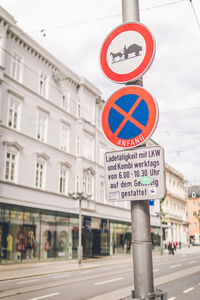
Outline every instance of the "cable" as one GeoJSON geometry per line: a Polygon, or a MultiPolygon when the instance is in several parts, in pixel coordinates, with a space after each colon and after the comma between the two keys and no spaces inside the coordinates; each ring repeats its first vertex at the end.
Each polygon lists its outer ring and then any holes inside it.
{"type": "Polygon", "coordinates": [[[191,4],[192,9],[196,20],[197,22],[197,24],[200,30],[200,24],[198,19],[193,5],[192,0],[189,0],[191,4]]]}
{"type": "MultiPolygon", "coordinates": [[[[46,32],[49,31],[61,29],[66,28],[73,26],[88,24],[90,23],[102,21],[108,19],[116,18],[117,17],[121,17],[121,14],[115,14],[117,15],[108,16],[85,21],[70,23],[69,24],[52,27],[47,28],[43,28],[39,30],[24,32],[25,33],[18,36],[20,37],[26,34],[37,33],[42,33],[43,36],[46,37],[46,32]]],[[[141,11],[143,11],[160,8],[168,6],[177,4],[181,2],[188,1],[186,0],[178,0],[172,2],[159,5],[154,6],[147,8],[141,9],[141,11]]]]}
{"type": "MultiPolygon", "coordinates": [[[[188,107],[190,108],[185,108],[177,110],[172,111],[160,112],[160,115],[162,115],[176,113],[182,112],[190,110],[195,110],[200,109],[200,107],[188,107]]],[[[25,67],[35,75],[38,77],[39,80],[40,76],[40,75],[33,70],[27,65],[23,62],[21,62],[23,65],[25,67]]],[[[50,86],[56,90],[61,96],[63,95],[59,88],[58,88],[49,82],[48,81],[49,86],[50,86]]],[[[14,58],[14,55],[5,49],[1,47],[0,48],[1,49],[8,55],[14,58]]],[[[72,100],[71,102],[76,106],[77,104],[76,102],[72,100]]]]}
{"type": "Polygon", "coordinates": [[[179,0],[172,2],[168,3],[155,6],[149,8],[141,9],[144,10],[149,10],[157,8],[164,7],[176,4],[181,2],[188,1],[186,0],[179,0]]]}

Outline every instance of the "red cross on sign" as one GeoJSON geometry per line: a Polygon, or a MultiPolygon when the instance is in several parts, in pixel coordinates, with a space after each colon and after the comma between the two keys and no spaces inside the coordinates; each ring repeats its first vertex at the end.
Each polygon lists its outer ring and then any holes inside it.
{"type": "Polygon", "coordinates": [[[102,115],[102,125],[103,131],[108,140],[113,144],[120,147],[127,147],[125,148],[135,147],[143,143],[151,136],[155,129],[157,124],[158,118],[158,108],[157,104],[155,100],[146,90],[141,87],[137,86],[129,86],[121,89],[116,92],[109,98],[104,107],[102,115]]]}

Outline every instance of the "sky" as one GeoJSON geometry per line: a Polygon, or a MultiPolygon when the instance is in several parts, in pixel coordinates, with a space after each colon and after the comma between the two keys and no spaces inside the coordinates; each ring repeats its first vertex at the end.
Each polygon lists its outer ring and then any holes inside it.
{"type": "MultiPolygon", "coordinates": [[[[143,87],[156,99],[159,109],[159,116],[158,125],[151,138],[165,149],[165,161],[183,175],[186,181],[196,185],[200,184],[200,120],[199,116],[200,110],[200,0],[140,0],[140,22],[146,26],[153,33],[156,43],[156,51],[153,63],[143,77],[143,87]]],[[[100,67],[100,52],[103,42],[111,31],[122,23],[122,5],[121,0],[29,0],[0,0],[0,5],[14,17],[19,27],[53,55],[78,75],[86,78],[90,81],[101,91],[103,100],[107,101],[112,94],[119,89],[124,87],[124,84],[118,84],[113,82],[105,76],[100,67]]]]}

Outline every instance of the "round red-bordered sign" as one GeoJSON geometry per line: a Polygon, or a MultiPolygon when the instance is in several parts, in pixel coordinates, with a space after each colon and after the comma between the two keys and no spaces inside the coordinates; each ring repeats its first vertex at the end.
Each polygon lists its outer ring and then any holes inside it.
{"type": "Polygon", "coordinates": [[[100,56],[100,64],[102,69],[104,73],[107,77],[115,82],[120,83],[124,83],[136,80],[141,77],[144,72],[149,68],[153,60],[155,53],[155,40],[153,36],[147,27],[140,23],[127,23],[117,27],[109,34],[105,40],[101,49],[100,56]]]}
{"type": "Polygon", "coordinates": [[[143,88],[139,86],[128,86],[121,89],[116,92],[109,98],[104,107],[102,114],[102,128],[104,133],[106,137],[110,142],[116,146],[126,148],[132,148],[137,146],[143,143],[151,136],[155,129],[157,125],[158,117],[158,108],[157,103],[154,98],[150,95],[148,91],[143,88]]]}

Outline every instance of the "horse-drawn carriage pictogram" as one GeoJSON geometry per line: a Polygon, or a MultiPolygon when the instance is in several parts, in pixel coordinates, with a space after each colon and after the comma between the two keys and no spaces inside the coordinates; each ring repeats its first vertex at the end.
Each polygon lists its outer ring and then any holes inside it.
{"type": "Polygon", "coordinates": [[[121,61],[132,58],[136,57],[140,55],[140,51],[142,51],[142,47],[136,44],[133,44],[126,48],[126,44],[122,50],[116,53],[110,52],[110,56],[112,56],[112,63],[120,62],[121,61]],[[117,61],[114,59],[119,58],[117,61]],[[133,54],[135,55],[132,55],[133,54]]]}

